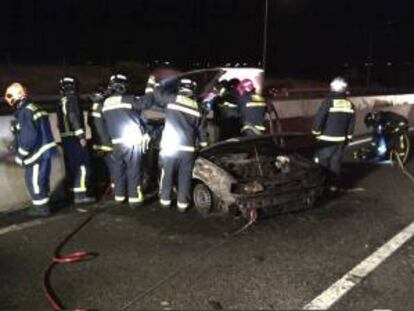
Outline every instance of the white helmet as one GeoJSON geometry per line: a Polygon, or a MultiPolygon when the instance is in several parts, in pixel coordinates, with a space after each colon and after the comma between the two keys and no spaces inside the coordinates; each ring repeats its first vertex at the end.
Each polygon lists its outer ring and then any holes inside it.
{"type": "Polygon", "coordinates": [[[344,93],[347,91],[348,85],[348,84],[344,78],[340,77],[335,77],[330,84],[330,88],[332,92],[340,93],[344,93]]]}

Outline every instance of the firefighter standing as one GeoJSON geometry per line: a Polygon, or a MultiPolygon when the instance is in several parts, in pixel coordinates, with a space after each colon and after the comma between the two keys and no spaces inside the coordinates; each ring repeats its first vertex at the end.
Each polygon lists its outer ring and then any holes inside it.
{"type": "Polygon", "coordinates": [[[87,195],[90,182],[90,161],[88,152],[84,126],[84,117],[77,91],[77,83],[74,77],[65,76],[59,82],[61,97],[57,110],[58,126],[61,135],[65,166],[67,178],[72,191],[75,204],[88,203],[95,201],[95,199],[87,195]]]}
{"type": "Polygon", "coordinates": [[[216,102],[214,106],[214,111],[215,117],[219,131],[219,140],[224,140],[240,136],[241,114],[239,104],[239,96],[237,92],[236,88],[239,82],[239,79],[232,79],[229,81],[221,81],[218,92],[219,92],[218,97],[216,97],[216,102]]]}
{"type": "Polygon", "coordinates": [[[162,136],[161,143],[161,150],[160,154],[162,166],[160,185],[160,204],[164,207],[171,207],[171,194],[174,182],[174,175],[177,175],[178,183],[177,207],[180,212],[185,212],[189,207],[191,200],[191,193],[192,173],[194,162],[194,154],[196,150],[197,138],[202,146],[207,145],[207,135],[205,130],[201,108],[195,98],[196,83],[192,80],[183,78],[179,82],[178,93],[175,97],[175,100],[170,102],[166,107],[165,125],[162,136]]]}
{"type": "Polygon", "coordinates": [[[266,104],[263,97],[261,95],[257,94],[252,81],[249,79],[245,79],[240,82],[237,88],[240,95],[240,103],[243,123],[241,131],[243,135],[249,136],[253,136],[262,135],[266,129],[264,125],[265,118],[266,104]]]}
{"type": "Polygon", "coordinates": [[[150,138],[147,132],[145,119],[141,115],[142,103],[135,96],[126,94],[127,90],[127,77],[121,74],[116,74],[111,76],[109,85],[112,95],[105,99],[102,110],[102,114],[113,148],[113,160],[112,171],[114,182],[114,189],[115,201],[121,203],[126,200],[126,193],[128,196],[128,203],[132,209],[142,204],[144,200],[142,189],[143,170],[142,165],[142,161],[143,153],[147,150],[150,138]]]}
{"type": "Polygon", "coordinates": [[[18,150],[16,158],[16,162],[25,167],[25,179],[26,185],[32,198],[33,207],[29,211],[29,215],[34,216],[47,216],[50,214],[49,201],[49,196],[50,188],[49,181],[51,170],[51,157],[56,154],[56,144],[54,141],[47,113],[28,101],[28,94],[26,89],[21,83],[13,83],[6,89],[5,100],[10,106],[16,109],[15,116],[17,120],[16,131],[18,150]]]}
{"type": "Polygon", "coordinates": [[[112,175],[111,170],[113,163],[112,148],[112,144],[104,121],[102,111],[103,107],[103,103],[107,96],[108,95],[103,88],[101,88],[91,96],[92,104],[91,110],[89,111],[88,118],[88,124],[91,130],[91,139],[93,155],[96,158],[101,158],[104,160],[107,172],[111,178],[112,175]]]}
{"type": "Polygon", "coordinates": [[[318,140],[330,143],[318,150],[315,156],[315,162],[328,169],[332,174],[332,183],[331,190],[336,191],[339,180],[341,166],[341,162],[345,146],[352,138],[355,120],[355,108],[353,103],[347,99],[346,93],[348,86],[347,82],[343,78],[339,77],[333,80],[330,85],[331,91],[322,103],[315,117],[312,132],[318,140]]]}

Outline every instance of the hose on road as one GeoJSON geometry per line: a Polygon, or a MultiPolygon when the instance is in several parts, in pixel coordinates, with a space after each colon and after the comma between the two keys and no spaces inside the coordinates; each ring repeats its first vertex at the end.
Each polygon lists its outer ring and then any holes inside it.
{"type": "MultiPolygon", "coordinates": [[[[105,209],[101,208],[90,214],[85,220],[84,220],[60,242],[53,252],[54,256],[52,257],[51,262],[45,271],[43,277],[43,290],[46,297],[50,304],[54,310],[63,310],[67,309],[60,300],[55,292],[52,287],[50,280],[52,272],[55,267],[60,264],[70,263],[74,263],[91,259],[97,256],[96,254],[83,251],[75,251],[71,253],[67,254],[61,254],[61,251],[66,244],[80,231],[89,223],[100,213],[105,209]]],[[[98,206],[104,200],[111,190],[111,184],[109,184],[103,194],[96,203],[98,206]]],[[[78,308],[74,311],[86,311],[86,308],[78,308]]]]}

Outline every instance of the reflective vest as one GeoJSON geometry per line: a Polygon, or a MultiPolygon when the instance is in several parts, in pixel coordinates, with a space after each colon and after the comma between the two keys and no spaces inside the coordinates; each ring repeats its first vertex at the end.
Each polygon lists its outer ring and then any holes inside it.
{"type": "Polygon", "coordinates": [[[355,115],[355,108],[353,103],[345,97],[345,95],[334,93],[330,93],[322,103],[315,117],[312,132],[320,140],[340,143],[352,139],[353,129],[354,131],[355,115]]]}
{"type": "Polygon", "coordinates": [[[43,159],[51,157],[57,153],[57,146],[53,136],[47,112],[41,109],[34,104],[23,101],[18,105],[17,111],[15,115],[17,120],[17,138],[18,148],[16,158],[17,162],[22,165],[32,165],[43,159]]]}

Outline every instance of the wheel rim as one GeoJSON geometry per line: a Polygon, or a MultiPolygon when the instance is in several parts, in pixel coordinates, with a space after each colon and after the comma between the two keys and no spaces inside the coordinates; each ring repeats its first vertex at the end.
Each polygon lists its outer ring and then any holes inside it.
{"type": "Polygon", "coordinates": [[[213,200],[212,195],[210,191],[206,186],[202,184],[197,184],[194,190],[194,200],[195,206],[199,212],[203,214],[207,214],[211,211],[213,203],[213,200]]]}

